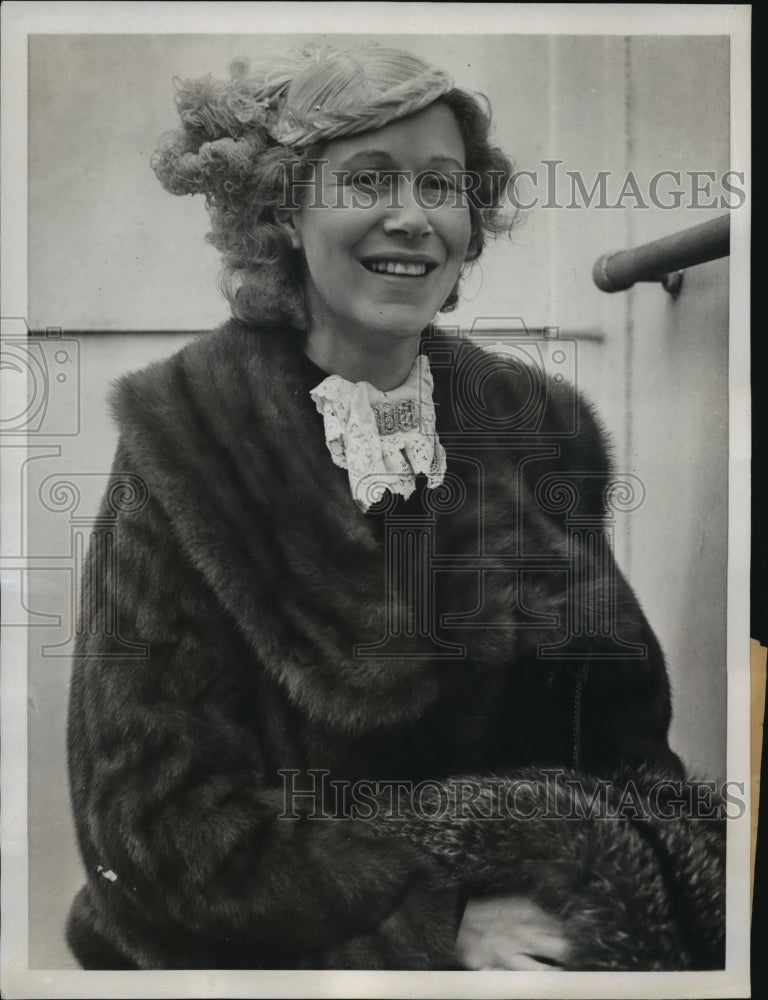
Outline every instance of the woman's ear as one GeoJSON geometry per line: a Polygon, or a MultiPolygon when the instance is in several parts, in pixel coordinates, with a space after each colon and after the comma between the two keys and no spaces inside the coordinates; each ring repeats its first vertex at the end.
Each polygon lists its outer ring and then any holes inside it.
{"type": "Polygon", "coordinates": [[[284,208],[275,210],[275,220],[277,224],[287,235],[293,249],[300,249],[302,245],[301,234],[297,219],[298,213],[298,209],[288,209],[284,208]]]}

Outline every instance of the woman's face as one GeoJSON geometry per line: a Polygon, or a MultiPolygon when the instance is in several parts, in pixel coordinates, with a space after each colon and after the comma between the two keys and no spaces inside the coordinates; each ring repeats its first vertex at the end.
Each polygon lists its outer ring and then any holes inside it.
{"type": "Polygon", "coordinates": [[[423,330],[444,303],[457,280],[470,240],[470,214],[457,172],[465,169],[465,149],[457,122],[449,107],[436,103],[421,112],[371,132],[328,142],[316,164],[314,177],[297,196],[303,207],[291,213],[287,223],[295,247],[300,249],[304,257],[305,289],[313,326],[322,328],[333,335],[411,337],[423,330]]]}

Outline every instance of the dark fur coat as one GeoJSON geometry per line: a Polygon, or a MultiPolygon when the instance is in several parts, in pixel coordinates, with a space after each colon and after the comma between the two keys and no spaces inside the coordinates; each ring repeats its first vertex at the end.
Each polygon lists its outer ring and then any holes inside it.
{"type": "Polygon", "coordinates": [[[602,777],[611,779],[602,808],[620,795],[619,774],[630,775],[647,797],[657,777],[682,779],[681,765],[666,743],[671,708],[665,666],[657,641],[605,543],[608,460],[596,419],[569,387],[447,335],[424,340],[434,376],[438,430],[449,460],[445,486],[364,513],[354,504],[345,472],[332,464],[309,390],[317,381],[293,331],[257,331],[233,322],[167,360],[119,381],[113,403],[121,431],[112,487],[103,501],[85,575],[69,715],[69,755],[73,808],[88,881],[73,905],[68,926],[69,945],[85,968],[457,968],[453,946],[465,899],[491,891],[523,892],[563,919],[573,945],[569,968],[638,969],[715,967],[723,962],[723,824],[632,815],[598,819],[547,813],[565,794],[552,769],[593,792],[602,777]],[[510,788],[523,794],[524,816],[510,812],[510,788]],[[394,786],[405,794],[392,813],[394,786]]]}

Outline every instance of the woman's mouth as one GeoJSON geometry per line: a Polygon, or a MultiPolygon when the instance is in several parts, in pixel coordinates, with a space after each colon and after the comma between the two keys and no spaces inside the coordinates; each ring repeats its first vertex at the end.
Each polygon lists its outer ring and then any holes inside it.
{"type": "Polygon", "coordinates": [[[382,260],[366,260],[361,262],[364,267],[371,272],[391,275],[415,277],[423,277],[437,266],[435,263],[382,260]]]}

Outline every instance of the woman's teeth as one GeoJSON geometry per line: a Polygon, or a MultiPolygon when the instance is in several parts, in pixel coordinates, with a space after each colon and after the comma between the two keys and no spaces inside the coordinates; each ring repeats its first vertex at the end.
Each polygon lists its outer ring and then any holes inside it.
{"type": "Polygon", "coordinates": [[[375,272],[401,275],[418,276],[422,276],[426,274],[427,267],[425,263],[410,263],[386,261],[370,261],[363,264],[368,269],[375,272]]]}

